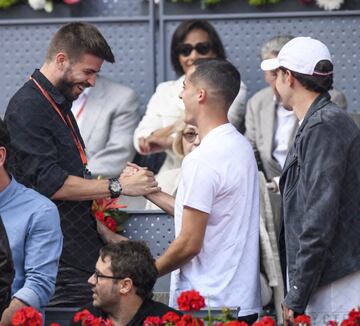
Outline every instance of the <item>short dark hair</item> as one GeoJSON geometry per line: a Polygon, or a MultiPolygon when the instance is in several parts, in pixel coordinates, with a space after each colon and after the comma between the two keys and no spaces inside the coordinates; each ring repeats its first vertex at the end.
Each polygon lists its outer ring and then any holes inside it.
{"type": "Polygon", "coordinates": [[[115,62],[114,56],[110,47],[105,39],[99,31],[94,25],[84,22],[73,22],[62,26],[56,33],[52,39],[47,50],[46,59],[47,62],[51,61],[57,53],[62,51],[68,54],[71,61],[76,62],[83,54],[91,54],[111,63],[115,62]]]}
{"type": "MultiPolygon", "coordinates": [[[[9,156],[10,144],[10,135],[6,126],[5,122],[0,118],[0,147],[4,147],[6,151],[7,155],[7,157],[9,156]]],[[[6,163],[4,166],[5,166],[6,169],[6,163]]]]}
{"type": "Polygon", "coordinates": [[[214,58],[215,59],[199,59],[194,62],[195,70],[190,77],[190,79],[194,84],[198,81],[203,81],[211,87],[212,91],[217,93],[217,96],[222,99],[227,109],[229,108],[238,94],[240,88],[241,78],[240,73],[233,64],[226,60],[214,58]]]}
{"type": "Polygon", "coordinates": [[[176,29],[172,37],[171,46],[171,62],[173,67],[175,71],[178,76],[185,74],[180,64],[179,59],[178,47],[184,40],[190,31],[195,29],[199,29],[207,32],[209,40],[212,50],[215,54],[217,58],[226,59],[225,49],[224,48],[220,38],[214,27],[206,20],[188,20],[182,22],[176,29]]]}
{"type": "Polygon", "coordinates": [[[109,257],[111,260],[111,268],[113,275],[123,278],[128,277],[131,279],[136,289],[136,294],[144,300],[152,297],[152,293],[154,285],[158,276],[158,272],[155,265],[155,261],[149,249],[144,242],[138,241],[130,241],[123,241],[119,243],[108,244],[100,250],[100,258],[104,261],[105,257],[109,257]]]}
{"type": "MultiPolygon", "coordinates": [[[[328,60],[322,60],[317,63],[314,69],[317,72],[326,74],[328,75],[321,75],[317,74],[309,75],[291,71],[293,75],[305,89],[319,93],[323,93],[328,91],[333,88],[333,64],[328,60]]],[[[286,68],[281,67],[281,70],[286,71],[286,68]]]]}

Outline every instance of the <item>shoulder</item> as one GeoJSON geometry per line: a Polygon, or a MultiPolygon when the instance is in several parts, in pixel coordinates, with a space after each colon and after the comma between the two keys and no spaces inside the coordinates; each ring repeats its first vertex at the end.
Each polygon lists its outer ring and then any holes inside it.
{"type": "Polygon", "coordinates": [[[166,92],[170,90],[176,90],[181,89],[183,84],[184,78],[184,76],[182,76],[176,80],[173,80],[159,83],[156,88],[156,92],[166,92]]]}
{"type": "Polygon", "coordinates": [[[120,83],[114,81],[106,77],[102,76],[98,76],[96,84],[97,83],[99,88],[103,88],[106,93],[110,93],[113,95],[115,94],[123,96],[136,96],[136,95],[135,91],[131,88],[127,86],[120,83]]]}
{"type": "Polygon", "coordinates": [[[172,312],[176,313],[180,315],[181,313],[165,304],[153,300],[149,300],[148,303],[149,307],[151,307],[154,314],[154,315],[159,316],[161,316],[168,312],[172,312]]]}
{"type": "MultiPolygon", "coordinates": [[[[49,199],[36,191],[21,184],[17,182],[17,196],[21,196],[23,204],[27,206],[29,210],[43,213],[47,212],[52,212],[53,217],[58,217],[58,210],[56,205],[49,199]]],[[[39,215],[45,215],[41,214],[39,215]]]]}
{"type": "Polygon", "coordinates": [[[261,103],[263,102],[268,103],[273,100],[274,95],[271,87],[266,87],[256,92],[249,100],[249,102],[256,102],[261,103]]]}

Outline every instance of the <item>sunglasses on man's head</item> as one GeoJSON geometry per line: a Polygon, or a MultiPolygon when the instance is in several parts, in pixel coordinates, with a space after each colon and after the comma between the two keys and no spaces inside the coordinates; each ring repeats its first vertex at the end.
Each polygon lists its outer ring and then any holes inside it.
{"type": "Polygon", "coordinates": [[[178,46],[177,50],[179,55],[182,55],[186,57],[189,56],[194,49],[201,55],[205,55],[209,53],[211,50],[211,44],[208,42],[201,42],[196,44],[195,45],[195,46],[192,45],[187,43],[183,43],[178,46]]]}

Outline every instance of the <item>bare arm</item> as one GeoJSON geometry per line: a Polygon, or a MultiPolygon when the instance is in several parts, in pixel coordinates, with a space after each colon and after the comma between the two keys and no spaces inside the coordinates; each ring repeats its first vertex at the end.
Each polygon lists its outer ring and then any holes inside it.
{"type": "Polygon", "coordinates": [[[175,198],[172,196],[164,192],[159,192],[155,193],[152,193],[148,195],[145,196],[146,198],[162,209],[169,215],[174,216],[174,212],[175,198]]]}
{"type": "MultiPolygon", "coordinates": [[[[82,201],[110,197],[110,191],[108,190],[109,180],[89,180],[74,176],[68,176],[63,185],[51,198],[55,200],[63,200],[82,201]]],[[[144,169],[140,169],[130,176],[120,176],[119,180],[122,187],[122,194],[124,195],[133,196],[146,195],[160,190],[152,172],[144,169]]]]}
{"type": "Polygon", "coordinates": [[[208,213],[202,212],[198,210],[185,206],[183,212],[182,224],[180,233],[174,241],[170,245],[163,255],[156,260],[156,266],[159,272],[159,276],[164,275],[180,267],[190,260],[199,253],[202,247],[208,218],[208,213]]]}

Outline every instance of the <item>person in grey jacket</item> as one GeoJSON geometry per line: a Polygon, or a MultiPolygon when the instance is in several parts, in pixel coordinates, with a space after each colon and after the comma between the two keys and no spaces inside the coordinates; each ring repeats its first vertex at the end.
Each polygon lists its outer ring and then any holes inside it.
{"type": "Polygon", "coordinates": [[[322,325],[329,319],[342,319],[351,308],[356,307],[360,301],[360,171],[360,131],[347,113],[331,102],[328,92],[333,83],[333,66],[328,48],[320,41],[307,37],[297,37],[285,44],[276,58],[263,61],[262,70],[272,70],[277,69],[276,88],[285,107],[292,107],[299,121],[300,125],[293,144],[286,159],[280,182],[280,188],[282,196],[282,231],[280,235],[280,244],[283,254],[284,269],[287,280],[287,292],[283,304],[284,325],[293,324],[295,315],[306,311],[312,318],[312,325],[322,325]]]}

